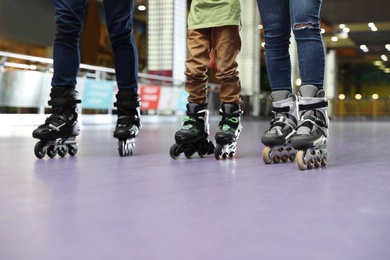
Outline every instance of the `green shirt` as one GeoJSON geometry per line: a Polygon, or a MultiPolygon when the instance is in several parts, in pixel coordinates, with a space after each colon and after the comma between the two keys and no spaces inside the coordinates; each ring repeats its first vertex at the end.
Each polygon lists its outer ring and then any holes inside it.
{"type": "Polygon", "coordinates": [[[241,13],[240,0],[192,0],[190,11],[188,18],[188,29],[198,29],[203,28],[218,27],[230,25],[234,25],[241,26],[241,13]]]}

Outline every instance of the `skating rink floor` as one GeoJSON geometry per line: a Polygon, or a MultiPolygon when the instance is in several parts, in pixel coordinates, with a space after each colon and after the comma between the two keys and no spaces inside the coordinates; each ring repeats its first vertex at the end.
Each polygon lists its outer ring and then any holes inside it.
{"type": "MultiPolygon", "coordinates": [[[[144,123],[137,141],[133,157],[118,157],[117,140],[112,138],[113,125],[82,125],[82,134],[78,137],[79,151],[75,157],[36,159],[33,150],[36,140],[30,136],[34,126],[0,126],[0,259],[11,260],[129,259],[134,260],[257,260],[261,259],[359,260],[390,260],[390,122],[361,120],[349,121],[331,121],[328,164],[326,168],[302,171],[293,162],[266,165],[262,162],[260,136],[268,127],[268,121],[244,119],[236,159],[216,161],[213,157],[186,159],[183,155],[177,160],[171,160],[169,150],[179,123],[144,123]]],[[[211,137],[215,134],[216,122],[211,127],[211,137]]]]}

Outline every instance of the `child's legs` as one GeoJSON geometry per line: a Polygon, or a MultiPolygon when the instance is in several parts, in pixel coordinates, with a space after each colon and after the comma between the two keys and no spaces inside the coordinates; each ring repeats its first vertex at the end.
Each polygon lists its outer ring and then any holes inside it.
{"type": "Polygon", "coordinates": [[[185,71],[186,78],[185,89],[189,94],[188,98],[188,102],[191,103],[205,104],[207,101],[207,86],[208,78],[207,74],[208,68],[210,61],[210,44],[211,40],[210,35],[211,30],[207,28],[205,29],[196,29],[188,31],[187,47],[188,45],[189,57],[185,62],[186,68],[186,73],[185,71]]]}
{"type": "Polygon", "coordinates": [[[221,85],[220,90],[220,98],[223,103],[227,103],[240,104],[241,102],[240,96],[241,90],[241,85],[238,74],[238,65],[236,61],[236,58],[241,48],[241,39],[239,33],[239,26],[222,26],[224,27],[213,28],[212,33],[212,45],[216,55],[216,62],[217,70],[216,77],[219,81],[221,85]]]}

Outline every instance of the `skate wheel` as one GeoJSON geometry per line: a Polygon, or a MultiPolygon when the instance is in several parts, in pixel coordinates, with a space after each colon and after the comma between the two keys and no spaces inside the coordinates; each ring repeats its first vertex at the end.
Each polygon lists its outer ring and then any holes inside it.
{"type": "Polygon", "coordinates": [[[307,168],[307,166],[305,162],[304,161],[305,151],[301,150],[299,150],[296,155],[296,160],[298,168],[302,170],[306,170],[307,168]]]}
{"type": "Polygon", "coordinates": [[[58,149],[58,153],[60,157],[64,157],[68,152],[68,150],[67,146],[64,146],[58,149]]]}
{"type": "Polygon", "coordinates": [[[229,159],[233,159],[235,154],[236,153],[233,152],[229,153],[229,157],[228,155],[229,159]]]}
{"type": "Polygon", "coordinates": [[[130,156],[132,155],[134,146],[130,141],[126,140],[120,140],[118,143],[118,151],[120,156],[123,157],[130,156]]]}
{"type": "Polygon", "coordinates": [[[40,141],[38,142],[37,142],[34,148],[34,151],[35,155],[38,159],[42,159],[46,154],[46,152],[44,148],[44,142],[40,141]]]}
{"type": "Polygon", "coordinates": [[[57,151],[54,145],[50,145],[52,146],[49,146],[47,150],[47,154],[50,158],[54,158],[56,156],[57,152],[57,151]]]}
{"type": "Polygon", "coordinates": [[[187,152],[189,151],[185,152],[184,154],[187,159],[191,159],[193,157],[193,153],[191,152],[187,152]]]}
{"type": "Polygon", "coordinates": [[[208,144],[208,150],[207,154],[209,155],[214,153],[215,149],[215,144],[214,146],[213,142],[209,141],[208,144]]]}
{"type": "Polygon", "coordinates": [[[180,152],[179,150],[180,146],[177,144],[173,144],[170,149],[170,154],[171,158],[176,160],[180,156],[180,152]]]}
{"type": "Polygon", "coordinates": [[[281,159],[281,157],[277,155],[275,155],[272,159],[273,162],[275,163],[279,163],[281,159]]]}
{"type": "Polygon", "coordinates": [[[289,160],[293,162],[294,160],[295,162],[296,155],[297,154],[294,153],[290,154],[289,159],[289,160]]]}
{"type": "Polygon", "coordinates": [[[70,156],[72,156],[76,155],[77,151],[78,151],[78,147],[77,144],[75,145],[68,145],[68,152],[70,156]]]}
{"type": "Polygon", "coordinates": [[[327,160],[324,156],[324,158],[322,158],[321,162],[321,166],[326,166],[327,164],[327,160]]]}
{"type": "Polygon", "coordinates": [[[222,152],[222,147],[223,149],[222,145],[218,144],[217,144],[215,148],[214,155],[216,160],[219,160],[221,156],[222,152]]]}
{"type": "Polygon", "coordinates": [[[199,157],[203,158],[208,154],[209,146],[209,145],[207,141],[203,143],[201,144],[203,145],[200,145],[198,152],[199,157]]]}
{"type": "Polygon", "coordinates": [[[262,154],[262,158],[265,164],[270,164],[272,161],[271,156],[270,158],[271,148],[268,146],[267,146],[263,149],[262,154]]]}
{"type": "Polygon", "coordinates": [[[288,155],[284,154],[284,156],[283,154],[281,158],[282,162],[286,163],[287,162],[289,158],[288,155]]]}

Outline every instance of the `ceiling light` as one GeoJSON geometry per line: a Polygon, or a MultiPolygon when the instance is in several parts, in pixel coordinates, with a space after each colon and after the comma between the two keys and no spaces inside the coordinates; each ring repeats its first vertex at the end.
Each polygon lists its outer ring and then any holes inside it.
{"type": "Polygon", "coordinates": [[[346,25],[345,24],[341,24],[340,23],[339,28],[342,29],[346,28],[346,25]]]}
{"type": "Polygon", "coordinates": [[[386,44],[385,47],[389,52],[390,50],[390,44],[386,44]]]}
{"type": "Polygon", "coordinates": [[[372,32],[373,31],[377,31],[378,30],[377,27],[371,27],[372,32]]]}
{"type": "Polygon", "coordinates": [[[368,23],[368,25],[371,29],[371,27],[375,27],[375,24],[373,22],[369,22],[371,23],[368,23]]]}
{"type": "Polygon", "coordinates": [[[383,63],[382,61],[374,61],[374,63],[372,63],[376,66],[380,66],[384,64],[383,63]]]}
{"type": "Polygon", "coordinates": [[[379,97],[379,95],[374,93],[372,96],[372,99],[377,100],[379,97]]]}
{"type": "Polygon", "coordinates": [[[334,36],[330,39],[334,42],[338,41],[338,37],[336,36],[334,36]]]}
{"type": "Polygon", "coordinates": [[[381,55],[381,59],[386,62],[387,60],[388,62],[388,59],[386,55],[381,55]]]}
{"type": "Polygon", "coordinates": [[[338,98],[341,100],[344,100],[346,98],[345,94],[339,94],[338,98]]]}
{"type": "Polygon", "coordinates": [[[355,97],[355,99],[359,100],[362,99],[362,95],[360,94],[356,94],[355,97]]]}
{"type": "Polygon", "coordinates": [[[142,5],[140,5],[139,7],[138,5],[138,10],[141,11],[145,11],[146,10],[146,6],[142,5]]]}
{"type": "Polygon", "coordinates": [[[368,52],[369,50],[367,46],[365,45],[360,45],[360,49],[364,52],[368,52]]]}

